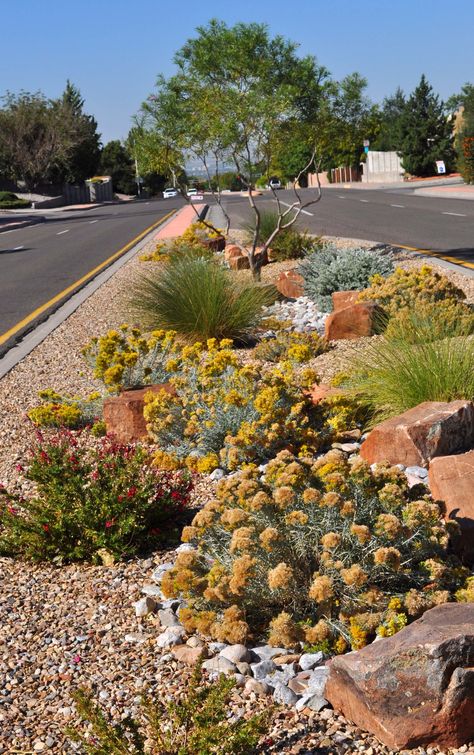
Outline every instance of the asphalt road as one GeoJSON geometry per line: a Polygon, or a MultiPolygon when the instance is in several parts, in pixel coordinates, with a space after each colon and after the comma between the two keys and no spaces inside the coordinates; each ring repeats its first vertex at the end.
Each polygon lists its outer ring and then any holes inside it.
{"type": "MultiPolygon", "coordinates": [[[[325,188],[320,202],[307,209],[298,224],[312,233],[347,237],[357,239],[364,239],[444,253],[463,261],[474,263],[474,200],[468,200],[418,196],[411,189],[393,189],[384,190],[325,188]]],[[[253,216],[246,198],[229,196],[224,200],[234,227],[239,227],[253,216]]],[[[263,207],[276,206],[271,193],[266,193],[256,201],[263,207]]],[[[290,204],[295,199],[292,191],[278,191],[280,202],[290,204]]],[[[308,189],[300,192],[306,202],[315,190],[308,189]]]]}
{"type": "Polygon", "coordinates": [[[83,211],[64,211],[48,214],[44,223],[0,233],[0,352],[5,350],[40,321],[44,319],[80,287],[73,285],[125,246],[137,236],[168,213],[185,203],[183,199],[175,199],[132,202],[125,204],[114,204],[83,211]],[[16,329],[23,320],[72,286],[70,291],[28,323],[16,329]]]}

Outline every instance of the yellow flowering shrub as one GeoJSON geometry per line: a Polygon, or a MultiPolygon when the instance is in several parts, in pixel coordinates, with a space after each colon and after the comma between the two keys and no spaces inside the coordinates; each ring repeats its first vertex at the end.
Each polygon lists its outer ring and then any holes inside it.
{"type": "Polygon", "coordinates": [[[100,393],[92,393],[86,399],[75,397],[64,396],[51,389],[46,389],[38,393],[41,403],[27,412],[28,418],[36,425],[40,427],[62,427],[73,429],[88,425],[92,425],[99,434],[103,434],[99,426],[103,424],[99,420],[102,414],[102,405],[103,399],[100,393]]]}
{"type": "MultiPolygon", "coordinates": [[[[300,642],[342,653],[349,645],[356,649],[373,640],[376,633],[388,637],[426,609],[442,601],[451,600],[467,575],[447,551],[449,533],[456,525],[442,522],[440,507],[426,496],[415,501],[403,473],[398,468],[380,464],[372,469],[360,457],[349,461],[341,451],[332,450],[318,459],[297,457],[283,450],[262,471],[252,464],[218,484],[217,498],[206,504],[186,529],[183,539],[195,547],[183,568],[179,560],[163,579],[162,588],[168,597],[182,596],[187,600],[186,617],[196,623],[200,617],[215,617],[205,633],[217,639],[231,636],[230,609],[238,616],[235,634],[241,640],[266,636],[271,645],[291,647],[300,642]],[[334,487],[334,474],[340,482],[334,487]]],[[[456,594],[460,601],[470,594],[467,590],[456,594]]]]}
{"type": "Polygon", "coordinates": [[[446,338],[446,324],[451,324],[458,334],[461,327],[466,332],[472,333],[474,329],[474,313],[471,307],[464,303],[465,294],[446,277],[435,271],[430,266],[424,265],[422,267],[408,270],[398,267],[388,278],[377,274],[372,277],[370,287],[362,292],[359,297],[360,301],[376,301],[383,307],[388,319],[387,336],[397,335],[400,325],[404,326],[403,331],[405,339],[410,312],[414,310],[418,318],[432,322],[433,326],[433,338],[437,337],[437,327],[442,336],[446,338]]]}
{"type": "Polygon", "coordinates": [[[307,333],[287,332],[280,329],[274,338],[263,338],[255,348],[253,354],[255,358],[263,361],[278,362],[282,360],[287,360],[298,363],[304,363],[328,350],[328,345],[327,341],[316,333],[307,333]]]}
{"type": "Polygon", "coordinates": [[[106,335],[92,339],[82,352],[93,369],[93,376],[103,381],[108,392],[113,393],[119,392],[123,388],[139,387],[147,384],[167,382],[171,372],[167,365],[175,366],[173,359],[177,351],[176,336],[174,331],[157,330],[144,336],[139,328],[124,324],[117,330],[110,330],[106,335]]]}
{"type": "Polygon", "coordinates": [[[297,370],[293,363],[285,361],[263,371],[256,365],[242,364],[231,347],[231,341],[210,339],[204,344],[198,343],[183,348],[176,360],[169,360],[168,367],[173,372],[170,382],[174,389],[172,394],[162,392],[145,397],[144,413],[149,434],[160,448],[156,461],[159,465],[178,464],[199,472],[209,472],[219,466],[229,470],[237,469],[246,462],[271,458],[281,448],[290,447],[297,453],[315,452],[327,443],[332,434],[322,408],[313,405],[307,393],[316,378],[315,372],[304,368],[297,370]]]}

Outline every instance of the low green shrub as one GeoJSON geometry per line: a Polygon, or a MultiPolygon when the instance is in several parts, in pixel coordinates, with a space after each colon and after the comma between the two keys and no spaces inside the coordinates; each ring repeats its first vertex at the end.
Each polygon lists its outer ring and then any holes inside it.
{"type": "Polygon", "coordinates": [[[385,334],[379,338],[372,340],[362,352],[354,355],[350,375],[344,384],[351,394],[371,409],[375,422],[403,412],[425,401],[448,401],[474,398],[474,336],[466,335],[465,324],[460,320],[457,327],[452,321],[434,320],[424,314],[425,309],[417,310],[405,309],[404,316],[393,317],[385,334]]]}
{"type": "Polygon", "coordinates": [[[183,258],[179,256],[152,274],[143,277],[135,284],[130,302],[132,314],[146,330],[161,328],[174,331],[182,338],[192,342],[200,339],[217,338],[229,338],[240,343],[250,341],[253,330],[261,318],[262,306],[272,304],[276,297],[276,291],[249,281],[237,281],[233,275],[218,264],[203,258],[183,258]]]}
{"type": "Polygon", "coordinates": [[[288,332],[280,329],[273,338],[263,338],[253,350],[253,356],[264,361],[277,362],[287,360],[299,363],[305,363],[328,350],[328,345],[327,341],[316,333],[304,333],[288,332]]]}
{"type": "Polygon", "coordinates": [[[219,483],[216,499],[209,501],[183,532],[182,538],[195,548],[178,554],[174,567],[163,576],[161,587],[167,597],[183,596],[188,604],[180,610],[180,619],[188,631],[198,631],[219,641],[238,643],[267,635],[270,646],[296,647],[300,641],[312,645],[325,642],[335,652],[361,647],[378,635],[389,635],[431,606],[449,601],[469,573],[448,557],[448,535],[458,531],[457,523],[443,521],[439,505],[409,490],[405,475],[396,467],[377,465],[373,470],[359,457],[348,460],[342,452],[334,450],[319,458],[296,458],[288,451],[283,451],[262,471],[254,464],[219,483]]]}
{"type": "MultiPolygon", "coordinates": [[[[290,259],[300,259],[307,255],[312,253],[321,248],[321,242],[320,238],[311,236],[305,231],[301,232],[292,225],[290,228],[282,230],[271,243],[271,254],[272,260],[279,261],[290,259]]],[[[257,244],[262,245],[268,240],[277,226],[278,220],[278,213],[274,211],[265,210],[260,212],[260,223],[257,244]]],[[[249,222],[244,227],[246,234],[246,242],[251,243],[254,237],[255,223],[249,222]]]]}
{"type": "Polygon", "coordinates": [[[94,447],[86,447],[80,435],[64,430],[47,439],[40,434],[27,466],[20,469],[26,479],[35,484],[35,493],[25,498],[19,490],[9,491],[0,485],[0,553],[15,555],[38,561],[45,560],[64,562],[89,560],[106,563],[131,556],[157,546],[176,524],[176,519],[187,505],[191,486],[189,478],[185,473],[162,472],[150,466],[150,455],[144,448],[121,446],[108,437],[100,439],[94,447]]]}
{"type": "Polygon", "coordinates": [[[0,209],[18,209],[27,208],[31,206],[31,202],[27,200],[18,197],[15,193],[7,191],[0,191],[0,209]]]}
{"type": "Polygon", "coordinates": [[[381,279],[393,271],[393,263],[388,253],[361,248],[347,248],[341,249],[327,244],[324,248],[311,254],[299,264],[298,271],[304,279],[304,291],[307,296],[314,301],[321,310],[327,312],[332,311],[332,303],[331,294],[337,291],[365,289],[374,274],[379,274],[381,279]]]}
{"type": "Polygon", "coordinates": [[[108,720],[99,706],[95,704],[90,693],[80,689],[75,696],[76,709],[82,721],[77,726],[68,728],[67,733],[73,742],[81,745],[81,751],[87,755],[209,755],[249,755],[262,751],[257,748],[259,740],[268,727],[270,711],[247,718],[229,718],[229,706],[236,681],[222,675],[211,683],[204,683],[200,666],[197,666],[183,696],[177,700],[143,698],[140,716],[136,718],[129,717],[115,724],[108,720]]]}

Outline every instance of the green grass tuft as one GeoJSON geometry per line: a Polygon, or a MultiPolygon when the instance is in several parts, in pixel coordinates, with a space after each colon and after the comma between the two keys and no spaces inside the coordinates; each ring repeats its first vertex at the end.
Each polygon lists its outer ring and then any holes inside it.
{"type": "Polygon", "coordinates": [[[272,304],[276,297],[276,292],[272,287],[241,281],[218,264],[207,259],[179,256],[151,275],[143,276],[134,287],[130,304],[133,316],[137,318],[143,328],[151,330],[160,328],[176,331],[184,340],[193,341],[211,338],[229,338],[241,343],[251,340],[252,331],[262,317],[262,306],[272,304]]]}

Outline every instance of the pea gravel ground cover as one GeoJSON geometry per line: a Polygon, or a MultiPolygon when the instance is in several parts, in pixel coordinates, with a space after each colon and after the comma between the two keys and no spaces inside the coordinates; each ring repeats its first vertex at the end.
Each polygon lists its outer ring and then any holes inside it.
{"type": "MultiPolygon", "coordinates": [[[[137,600],[153,566],[169,560],[169,553],[156,553],[152,557],[110,567],[31,565],[4,558],[0,562],[0,753],[76,753],[62,732],[74,716],[71,692],[78,686],[91,687],[107,711],[117,719],[136,710],[144,687],[159,695],[178,694],[185,689],[190,671],[155,645],[158,618],[136,619],[132,604],[137,600]]],[[[25,418],[26,411],[37,403],[37,391],[49,387],[71,394],[85,394],[98,387],[87,371],[79,350],[89,338],[123,322],[124,293],[141,266],[135,257],[75,312],[37,348],[0,381],[0,481],[8,485],[17,478],[16,464],[23,461],[34,430],[25,418]]],[[[329,709],[308,713],[278,708],[262,750],[269,753],[390,753],[388,749],[329,709]]],[[[354,346],[340,341],[334,350],[315,359],[313,364],[325,381],[343,367],[345,357],[354,346]]],[[[267,700],[244,696],[240,690],[235,691],[232,712],[241,716],[267,707],[267,700]]],[[[469,301],[474,301],[474,281],[458,273],[448,273],[466,292],[469,301]]],[[[205,477],[195,490],[194,505],[198,505],[211,493],[212,483],[205,477]]],[[[273,279],[283,269],[296,266],[294,262],[273,264],[264,269],[264,280],[273,279]]],[[[422,261],[402,256],[403,265],[419,265],[422,261]]],[[[436,749],[414,751],[431,755],[436,749]]]]}

